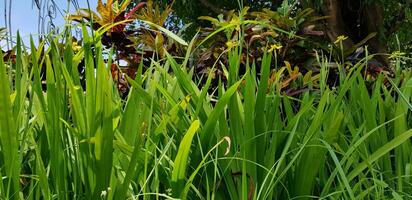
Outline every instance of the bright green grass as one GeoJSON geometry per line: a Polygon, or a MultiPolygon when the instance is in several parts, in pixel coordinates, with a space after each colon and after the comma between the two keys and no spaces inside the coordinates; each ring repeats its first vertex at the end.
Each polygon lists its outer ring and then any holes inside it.
{"type": "Polygon", "coordinates": [[[257,72],[254,67],[248,68],[246,74],[239,76],[239,55],[237,48],[230,53],[229,80],[227,84],[220,84],[214,96],[208,93],[211,79],[207,80],[205,85],[199,86],[193,81],[193,72],[190,66],[186,66],[194,42],[189,44],[187,57],[180,61],[168,55],[165,63],[153,62],[143,74],[141,65],[136,80],[130,80],[132,88],[125,101],[120,98],[112,80],[108,67],[111,63],[103,63],[101,43],[91,39],[84,30],[84,45],[80,52],[73,53],[70,42],[62,52],[56,45],[57,40],[49,39],[45,57],[40,57],[41,49],[36,52],[33,43],[29,56],[18,38],[16,65],[11,66],[0,61],[0,176],[0,199],[227,199],[407,199],[412,198],[411,172],[412,148],[411,142],[412,130],[411,110],[412,82],[410,71],[400,72],[392,82],[400,87],[384,88],[381,76],[370,93],[360,71],[364,66],[365,60],[357,64],[339,87],[333,89],[326,87],[327,69],[322,65],[321,90],[306,92],[297,99],[283,95],[276,90],[276,85],[268,85],[272,55],[262,57],[261,70],[257,72]],[[77,68],[81,58],[85,58],[86,70],[86,88],[82,88],[77,68]],[[47,71],[46,92],[41,89],[40,66],[45,66],[47,71]],[[10,71],[14,77],[14,82],[9,81],[10,71]],[[91,44],[95,43],[94,54],[91,44]]]}

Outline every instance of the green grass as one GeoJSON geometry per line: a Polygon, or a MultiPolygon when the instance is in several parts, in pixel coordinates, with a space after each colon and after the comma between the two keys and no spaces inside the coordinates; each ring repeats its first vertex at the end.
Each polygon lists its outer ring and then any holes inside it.
{"type": "Polygon", "coordinates": [[[144,72],[141,67],[135,80],[128,79],[132,87],[126,99],[120,98],[108,68],[111,62],[105,63],[102,54],[103,48],[98,39],[91,39],[84,30],[84,47],[77,53],[72,52],[70,43],[65,44],[65,51],[58,48],[58,39],[49,39],[44,56],[31,43],[31,50],[24,50],[19,37],[17,43],[17,58],[14,64],[0,62],[0,176],[0,199],[226,199],[407,199],[412,198],[411,171],[412,135],[411,110],[412,82],[410,71],[402,71],[393,79],[391,88],[386,88],[382,82],[385,77],[381,76],[370,90],[360,73],[367,60],[359,62],[337,88],[329,88],[326,83],[328,72],[325,62],[321,61],[321,89],[308,91],[295,98],[284,95],[276,89],[278,83],[267,84],[273,66],[271,53],[263,56],[259,72],[254,65],[247,66],[246,73],[239,75],[239,49],[233,49],[229,55],[229,82],[221,82],[215,94],[209,94],[210,78],[201,86],[194,82],[192,68],[187,65],[194,39],[189,45],[186,57],[181,60],[168,55],[164,62],[153,61],[144,72]],[[83,89],[77,66],[83,57],[86,65],[85,84],[83,89]],[[42,90],[41,68],[46,71],[46,90],[42,90]],[[10,82],[11,71],[15,81],[10,82]]]}

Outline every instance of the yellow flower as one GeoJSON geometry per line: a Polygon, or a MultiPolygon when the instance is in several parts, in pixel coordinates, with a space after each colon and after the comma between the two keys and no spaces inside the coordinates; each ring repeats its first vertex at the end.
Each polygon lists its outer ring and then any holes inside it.
{"type": "Polygon", "coordinates": [[[80,44],[79,46],[77,42],[72,42],[72,48],[74,52],[78,52],[81,48],[80,44]]]}
{"type": "Polygon", "coordinates": [[[240,23],[241,25],[240,19],[236,16],[235,16],[230,20],[230,24],[233,25],[237,25],[235,27],[236,31],[240,31],[240,23]]]}
{"type": "Polygon", "coordinates": [[[339,35],[334,43],[337,44],[342,42],[347,39],[348,39],[348,37],[343,35],[340,36],[339,35]]]}
{"type": "Polygon", "coordinates": [[[272,52],[276,50],[280,50],[283,46],[280,44],[275,44],[271,45],[269,50],[267,51],[272,52]]]}
{"type": "Polygon", "coordinates": [[[227,48],[228,46],[228,50],[229,50],[237,46],[238,46],[238,42],[234,41],[230,41],[226,42],[226,44],[227,48]]]}
{"type": "Polygon", "coordinates": [[[389,57],[389,59],[392,59],[404,56],[405,54],[405,53],[398,51],[396,51],[392,53],[391,54],[389,57]]]}

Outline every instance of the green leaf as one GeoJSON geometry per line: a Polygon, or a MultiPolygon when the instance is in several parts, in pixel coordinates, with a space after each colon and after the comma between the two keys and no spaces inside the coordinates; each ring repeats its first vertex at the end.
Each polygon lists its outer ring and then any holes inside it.
{"type": "Polygon", "coordinates": [[[371,155],[364,161],[361,163],[357,165],[357,167],[350,172],[348,176],[348,180],[350,181],[354,179],[357,176],[365,169],[380,158],[386,154],[406,141],[408,141],[412,136],[412,129],[409,130],[396,137],[386,144],[380,148],[371,155]]]}
{"type": "Polygon", "coordinates": [[[196,132],[199,128],[200,124],[199,120],[195,120],[191,125],[184,136],[179,146],[178,152],[174,162],[173,170],[171,178],[172,184],[173,193],[176,197],[180,196],[180,195],[184,188],[185,182],[185,176],[187,168],[188,162],[188,157],[193,138],[196,132]]]}
{"type": "Polygon", "coordinates": [[[3,61],[3,55],[0,50],[0,113],[0,140],[2,157],[4,158],[4,166],[7,178],[1,181],[5,181],[7,188],[1,189],[7,193],[0,196],[5,195],[6,198],[18,199],[19,187],[19,179],[20,165],[18,155],[18,151],[17,136],[18,130],[16,129],[15,120],[14,116],[12,112],[12,107],[10,97],[10,86],[8,77],[6,73],[6,66],[3,61]]]}
{"type": "Polygon", "coordinates": [[[142,20],[142,22],[147,23],[148,25],[156,27],[156,28],[165,33],[165,34],[173,39],[179,43],[185,46],[189,45],[188,44],[188,43],[178,36],[172,32],[164,28],[163,27],[149,21],[142,20]]]}

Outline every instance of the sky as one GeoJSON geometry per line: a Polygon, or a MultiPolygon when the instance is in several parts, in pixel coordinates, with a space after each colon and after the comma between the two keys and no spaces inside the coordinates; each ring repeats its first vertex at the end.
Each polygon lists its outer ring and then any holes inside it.
{"type": "MultiPolygon", "coordinates": [[[[7,3],[7,10],[10,2],[12,2],[11,17],[11,22],[12,32],[15,37],[18,29],[26,45],[28,45],[29,38],[30,34],[37,36],[39,32],[38,26],[39,18],[39,11],[34,1],[36,0],[0,0],[0,27],[5,27],[5,18],[4,13],[5,3],[7,3]]],[[[70,0],[38,0],[42,7],[46,8],[56,4],[56,10],[55,19],[53,19],[55,26],[62,29],[65,23],[63,16],[69,13],[74,13],[76,9],[73,5],[70,0]]],[[[87,0],[77,0],[80,8],[87,8],[87,0]]],[[[90,6],[92,10],[95,10],[97,4],[97,0],[90,0],[90,6]]],[[[1,48],[5,46],[5,41],[1,41],[0,44],[1,48]]],[[[45,32],[47,32],[47,24],[43,26],[45,28],[45,32]]],[[[49,20],[47,17],[46,22],[49,20]]]]}

